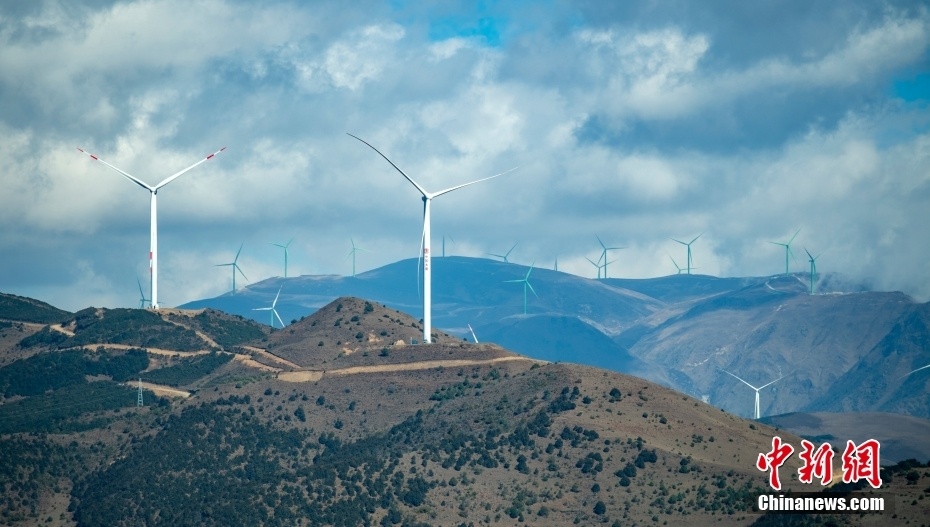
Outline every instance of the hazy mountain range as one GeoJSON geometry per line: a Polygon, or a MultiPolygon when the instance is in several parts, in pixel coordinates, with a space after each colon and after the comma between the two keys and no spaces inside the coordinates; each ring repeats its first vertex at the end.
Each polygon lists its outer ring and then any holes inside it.
{"type": "MultiPolygon", "coordinates": [[[[546,360],[585,364],[637,375],[665,385],[742,416],[753,417],[754,391],[724,370],[757,387],[785,377],[760,391],[761,416],[801,411],[887,411],[930,418],[930,368],[904,378],[905,374],[930,363],[928,304],[917,303],[903,293],[870,291],[865,284],[853,283],[836,274],[818,275],[813,295],[806,273],[765,277],[722,278],[683,274],[651,279],[591,279],[535,267],[528,278],[534,289],[527,295],[527,314],[523,315],[523,284],[505,282],[525,278],[529,267],[480,258],[448,257],[433,259],[433,326],[470,340],[469,323],[480,340],[496,342],[522,354],[546,360]]],[[[285,321],[300,319],[338,296],[352,295],[371,299],[420,318],[423,310],[418,291],[418,260],[408,259],[351,277],[315,276],[271,278],[224,295],[183,304],[184,308],[212,307],[267,323],[267,312],[254,309],[270,306],[280,287],[277,309],[285,321]]]]}

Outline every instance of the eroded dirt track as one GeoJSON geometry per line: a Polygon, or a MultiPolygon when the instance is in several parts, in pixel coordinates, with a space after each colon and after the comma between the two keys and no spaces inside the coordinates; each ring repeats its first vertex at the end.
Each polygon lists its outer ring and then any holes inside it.
{"type": "Polygon", "coordinates": [[[457,359],[422,361],[409,363],[366,366],[358,366],[325,371],[313,370],[286,372],[279,373],[277,379],[289,382],[316,382],[328,375],[351,375],[371,373],[380,373],[406,371],[413,371],[440,368],[451,368],[484,365],[503,362],[522,361],[540,363],[545,362],[523,357],[499,357],[492,359],[457,359]]]}

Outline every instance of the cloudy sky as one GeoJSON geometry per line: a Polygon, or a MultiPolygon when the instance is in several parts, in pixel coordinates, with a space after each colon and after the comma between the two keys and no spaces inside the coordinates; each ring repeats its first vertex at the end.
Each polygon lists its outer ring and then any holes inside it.
{"type": "Polygon", "coordinates": [[[514,249],[510,261],[545,266],[593,278],[600,250],[595,236],[626,249],[612,253],[611,276],[654,277],[675,272],[669,254],[684,265],[685,248],[670,240],[703,236],[693,245],[696,272],[724,276],[767,275],[784,271],[784,242],[798,230],[792,271],[808,269],[804,248],[819,256],[818,270],[839,272],[927,301],[930,297],[930,13],[927,2],[561,2],[336,2],[189,0],[0,2],[0,291],[36,297],[64,308],[136,306],[139,279],[148,284],[149,193],[75,149],[79,146],[152,185],[225,146],[226,150],[159,191],[159,298],[165,306],[220,294],[230,288],[229,263],[244,243],[239,263],[251,283],[283,273],[283,251],[270,244],[290,241],[289,274],[351,274],[350,237],[362,248],[357,261],[359,272],[418,254],[422,207],[418,192],[372,150],[345,134],[350,132],[370,142],[428,190],[437,190],[522,166],[511,174],[439,197],[433,203],[433,252],[438,255],[443,234],[449,254],[477,256],[514,249]]]}

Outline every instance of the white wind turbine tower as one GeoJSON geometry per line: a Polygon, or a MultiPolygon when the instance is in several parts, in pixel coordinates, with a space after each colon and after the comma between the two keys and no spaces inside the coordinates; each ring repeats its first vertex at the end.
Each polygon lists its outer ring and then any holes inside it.
{"type": "Polygon", "coordinates": [[[116,171],[131,181],[148,190],[151,194],[150,217],[150,255],[151,293],[150,304],[153,310],[159,309],[157,281],[157,194],[158,190],[180,176],[204,162],[209,160],[226,149],[226,146],[207,156],[203,159],[165,179],[152,187],[137,178],[116,167],[94,155],[80,148],[78,150],[93,159],[100,162],[116,171]]]}
{"type": "Polygon", "coordinates": [[[264,311],[270,311],[270,325],[273,329],[274,325],[274,319],[276,316],[278,320],[281,324],[282,329],[286,326],[276,310],[276,304],[278,300],[283,284],[279,289],[279,290],[271,306],[263,308],[253,308],[253,310],[264,311]]]}
{"type": "Polygon", "coordinates": [[[427,191],[405,173],[383,154],[373,146],[360,138],[351,134],[347,134],[368,146],[380,155],[421,193],[424,206],[424,212],[423,229],[421,238],[423,263],[423,318],[424,322],[423,331],[423,343],[431,343],[431,294],[430,231],[430,218],[431,202],[434,198],[461,188],[497,177],[512,171],[520,167],[515,167],[502,173],[431,193],[427,191]]]}
{"type": "Polygon", "coordinates": [[[765,388],[784,378],[787,375],[783,375],[777,379],[757,388],[739,377],[725,370],[721,369],[721,371],[730,375],[744,383],[755,391],[754,414],[754,419],[760,419],[760,391],[765,388]]]}
{"type": "Polygon", "coordinates": [[[270,242],[270,244],[283,249],[284,253],[284,278],[287,278],[288,260],[288,246],[292,243],[293,239],[292,237],[286,244],[281,244],[270,242]]]}

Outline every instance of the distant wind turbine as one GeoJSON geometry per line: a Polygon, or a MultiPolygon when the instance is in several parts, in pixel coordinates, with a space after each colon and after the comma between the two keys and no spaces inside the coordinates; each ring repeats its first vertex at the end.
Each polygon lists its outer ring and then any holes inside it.
{"type": "Polygon", "coordinates": [[[253,310],[264,311],[270,311],[270,325],[273,329],[274,325],[274,319],[276,316],[278,320],[281,324],[282,329],[286,326],[276,310],[276,304],[278,300],[283,284],[279,289],[279,290],[271,306],[263,308],[253,308],[253,310]]]}
{"type": "Polygon", "coordinates": [[[152,187],[135,177],[92,154],[80,148],[76,148],[91,158],[102,163],[148,191],[151,195],[150,206],[150,252],[151,298],[150,302],[152,309],[159,310],[157,272],[157,194],[158,190],[195,167],[224,151],[225,147],[207,156],[203,159],[165,179],[152,187]]]}
{"type": "Polygon", "coordinates": [[[691,245],[699,238],[703,235],[703,232],[697,236],[689,242],[685,242],[672,238],[672,240],[683,245],[687,246],[687,259],[686,264],[687,274],[691,275],[692,265],[692,254],[691,245]]]}
{"type": "Polygon", "coordinates": [[[558,257],[555,257],[554,267],[554,271],[558,272],[558,257]]]}
{"type": "Polygon", "coordinates": [[[472,336],[475,343],[478,343],[478,340],[475,334],[475,333],[470,325],[471,324],[467,324],[472,336]]]}
{"type": "Polygon", "coordinates": [[[796,232],[790,239],[787,243],[771,242],[773,241],[768,242],[777,245],[784,246],[786,250],[785,257],[785,262],[786,268],[785,273],[786,277],[789,273],[789,255],[794,258],[794,255],[790,248],[790,245],[793,241],[801,229],[799,228],[796,232]]]}
{"type": "Polygon", "coordinates": [[[736,375],[725,370],[721,369],[721,371],[730,375],[744,383],[755,391],[754,414],[754,419],[760,419],[760,391],[765,388],[771,385],[787,376],[787,374],[780,377],[758,388],[750,384],[736,375]]]}
{"type": "Polygon", "coordinates": [[[509,262],[508,258],[511,252],[512,252],[519,242],[517,242],[506,253],[502,255],[491,253],[487,253],[488,255],[497,257],[502,259],[505,263],[509,263],[509,262]]]}
{"type": "MultiPolygon", "coordinates": [[[[446,257],[445,245],[445,241],[446,237],[447,236],[443,235],[442,240],[442,257],[446,257]]],[[[454,239],[450,236],[449,237],[450,241],[454,244],[455,243],[454,239]]]]}
{"type": "Polygon", "coordinates": [[[241,244],[239,249],[233,261],[233,262],[221,264],[215,264],[215,266],[230,266],[232,271],[232,289],[231,294],[235,295],[236,289],[236,271],[238,270],[241,275],[248,281],[248,279],[237,263],[240,254],[244,244],[241,244]]]}
{"type": "MultiPolygon", "coordinates": [[[[604,270],[604,279],[608,278],[607,268],[608,264],[607,260],[608,258],[607,252],[610,250],[620,250],[626,247],[607,247],[600,238],[596,235],[598,241],[602,248],[602,252],[601,257],[598,261],[604,260],[603,268],[604,270]]],[[[616,261],[608,262],[610,263],[615,263],[616,261]]]]}
{"type": "Polygon", "coordinates": [[[359,251],[371,252],[366,249],[358,247],[354,244],[354,240],[350,237],[350,241],[352,246],[352,248],[346,258],[347,260],[350,256],[352,259],[352,277],[356,277],[356,253],[359,251]]]}
{"type": "Polygon", "coordinates": [[[423,228],[421,236],[423,264],[423,343],[431,343],[431,269],[430,256],[431,239],[430,222],[431,202],[434,198],[461,188],[497,177],[515,170],[520,167],[515,167],[507,171],[488,177],[462,184],[432,193],[427,191],[404,172],[382,153],[373,146],[360,138],[351,134],[347,134],[371,148],[390,164],[421,193],[423,202],[423,228]]]}
{"type": "Polygon", "coordinates": [[[809,258],[810,268],[810,294],[814,294],[814,289],[816,273],[816,261],[822,253],[815,257],[805,248],[804,250],[807,254],[809,258]]]}
{"type": "Polygon", "coordinates": [[[601,272],[602,266],[600,262],[601,262],[602,258],[597,261],[599,262],[594,262],[594,261],[587,257],[584,258],[591,263],[597,270],[597,279],[601,279],[601,272]]]}
{"type": "Polygon", "coordinates": [[[270,244],[282,248],[284,251],[284,278],[287,278],[288,274],[287,275],[288,267],[288,247],[293,242],[293,238],[285,244],[272,243],[270,244]]]}
{"type": "Polygon", "coordinates": [[[145,298],[145,296],[141,285],[141,281],[137,278],[137,282],[139,287],[140,295],[140,302],[139,309],[143,309],[145,307],[145,303],[150,301],[150,299],[145,298]]]}
{"type": "Polygon", "coordinates": [[[524,314],[527,314],[527,288],[534,293],[534,294],[538,299],[538,295],[533,288],[528,279],[533,268],[534,263],[533,265],[531,265],[523,279],[515,280],[508,280],[504,282],[511,283],[524,283],[524,314]]]}
{"type": "Polygon", "coordinates": [[[803,251],[807,253],[807,256],[811,265],[811,294],[814,294],[814,281],[817,276],[817,258],[820,258],[821,253],[816,256],[811,256],[811,252],[807,250],[806,246],[803,251]]]}
{"type": "Polygon", "coordinates": [[[681,275],[680,274],[686,269],[681,268],[673,258],[669,255],[668,255],[673,264],[677,270],[677,274],[681,275]]]}

